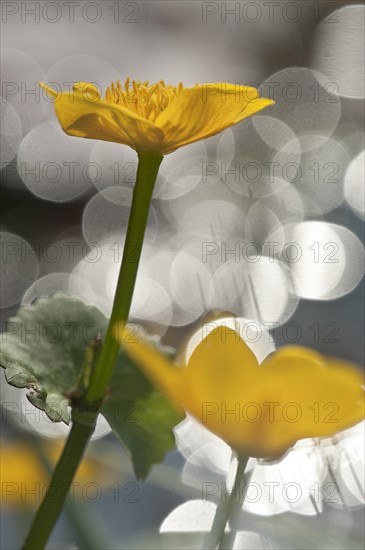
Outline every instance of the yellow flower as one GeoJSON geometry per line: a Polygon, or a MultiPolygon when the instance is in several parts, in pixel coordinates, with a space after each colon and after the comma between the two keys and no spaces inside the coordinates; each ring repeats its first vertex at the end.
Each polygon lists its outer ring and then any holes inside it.
{"type": "Polygon", "coordinates": [[[236,332],[224,326],[218,326],[195,349],[185,369],[174,365],[160,352],[141,341],[121,327],[115,328],[115,336],[148,377],[174,402],[181,405],[208,429],[218,435],[233,448],[250,456],[265,458],[276,458],[283,455],[298,439],[329,436],[359,422],[364,416],[363,374],[352,365],[342,360],[326,359],[312,349],[296,346],[287,346],[270,355],[260,366],[254,354],[236,332]]]}
{"type": "Polygon", "coordinates": [[[147,82],[131,81],[128,77],[123,88],[119,81],[108,88],[103,99],[94,84],[81,82],[74,84],[72,92],[59,93],[41,82],[42,87],[54,98],[55,110],[63,130],[68,134],[74,136],[115,142],[128,145],[138,152],[152,152],[164,155],[172,152],[180,147],[214,135],[263,109],[274,102],[268,99],[260,98],[255,88],[223,83],[202,84],[191,88],[184,88],[181,82],[178,87],[166,85],[163,81],[151,85],[147,82]]]}
{"type": "MultiPolygon", "coordinates": [[[[2,477],[0,490],[1,502],[7,506],[26,505],[34,505],[40,502],[50,482],[49,474],[46,470],[45,466],[35,454],[30,446],[24,443],[1,439],[1,452],[0,457],[2,468],[2,477]]],[[[91,458],[87,458],[82,462],[75,478],[73,495],[79,499],[84,497],[84,488],[92,480],[94,484],[96,479],[103,487],[112,482],[112,477],[102,463],[91,458]]],[[[41,445],[47,461],[53,466],[59,458],[62,448],[62,443],[57,441],[36,442],[37,446],[41,445]]]]}

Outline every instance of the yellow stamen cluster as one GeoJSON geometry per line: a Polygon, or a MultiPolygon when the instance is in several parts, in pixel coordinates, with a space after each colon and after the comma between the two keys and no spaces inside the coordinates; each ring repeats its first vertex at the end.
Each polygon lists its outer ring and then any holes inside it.
{"type": "Polygon", "coordinates": [[[110,87],[107,88],[105,98],[108,103],[113,103],[118,104],[129,109],[142,117],[155,122],[157,117],[183,89],[183,84],[181,83],[176,87],[168,85],[162,80],[150,86],[148,81],[132,81],[127,77],[123,88],[119,80],[116,83],[112,82],[110,87]]]}

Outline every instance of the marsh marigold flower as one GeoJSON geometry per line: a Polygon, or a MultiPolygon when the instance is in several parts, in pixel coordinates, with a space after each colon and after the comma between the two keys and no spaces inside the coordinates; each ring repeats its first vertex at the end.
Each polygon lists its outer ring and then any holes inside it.
{"type": "Polygon", "coordinates": [[[299,439],[330,436],[359,422],[364,416],[364,406],[363,375],[355,366],[342,360],[325,358],[311,349],[297,346],[286,346],[266,358],[260,366],[252,351],[234,330],[219,325],[195,349],[184,369],[174,365],[160,352],[128,333],[127,329],[115,330],[115,336],[120,340],[127,352],[144,372],[174,403],[179,404],[207,428],[227,442],[231,447],[250,456],[264,458],[276,458],[281,456],[299,439]]]}
{"type": "Polygon", "coordinates": [[[90,83],[81,82],[74,84],[72,92],[59,93],[45,84],[40,85],[53,97],[57,116],[64,131],[72,136],[115,142],[128,145],[138,152],[152,152],[164,155],[172,152],[180,147],[214,135],[263,109],[273,103],[270,99],[260,98],[256,88],[224,83],[214,83],[198,85],[186,89],[181,83],[176,87],[165,84],[162,80],[150,86],[149,82],[131,81],[128,77],[123,87],[119,81],[110,85],[103,99],[96,87],[90,83]]]}

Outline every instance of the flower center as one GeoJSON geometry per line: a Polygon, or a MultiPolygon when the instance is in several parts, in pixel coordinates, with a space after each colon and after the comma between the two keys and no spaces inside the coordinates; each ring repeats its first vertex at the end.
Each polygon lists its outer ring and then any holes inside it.
{"type": "Polygon", "coordinates": [[[113,103],[118,104],[129,109],[140,116],[152,121],[155,121],[157,117],[179,93],[183,88],[182,82],[176,87],[165,84],[163,80],[149,86],[149,81],[132,81],[127,77],[123,88],[119,80],[116,83],[112,82],[110,87],[106,89],[105,100],[109,103],[113,103]]]}

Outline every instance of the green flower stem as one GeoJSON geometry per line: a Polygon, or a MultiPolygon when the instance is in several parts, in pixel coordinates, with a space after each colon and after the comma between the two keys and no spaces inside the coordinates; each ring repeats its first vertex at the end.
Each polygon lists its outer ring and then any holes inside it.
{"type": "Polygon", "coordinates": [[[113,329],[118,322],[128,321],[129,314],[144,237],[148,216],[150,203],[159,167],[163,157],[157,154],[149,153],[140,153],[137,177],[130,214],[121,267],[111,316],[104,344],[90,382],[86,397],[87,403],[97,403],[104,398],[120,346],[113,336],[113,329]]]}
{"type": "Polygon", "coordinates": [[[243,494],[243,484],[245,484],[246,480],[244,473],[249,459],[249,457],[245,455],[239,454],[237,467],[234,484],[227,503],[224,507],[218,507],[213,522],[207,546],[209,548],[221,550],[225,548],[229,548],[233,546],[226,540],[225,528],[229,520],[231,524],[231,530],[234,531],[236,519],[242,507],[244,499],[243,494]],[[228,542],[228,546],[226,546],[226,542],[228,542]]]}
{"type": "MultiPolygon", "coordinates": [[[[75,534],[76,542],[80,547],[90,550],[98,550],[103,547],[108,548],[112,546],[107,529],[102,523],[102,519],[92,509],[78,500],[75,503],[74,499],[66,499],[64,509],[75,534]]],[[[22,437],[26,439],[26,443],[31,446],[38,459],[40,464],[46,473],[51,477],[53,468],[42,446],[37,439],[33,435],[22,432],[22,437]]]]}
{"type": "Polygon", "coordinates": [[[96,421],[100,407],[107,391],[120,346],[113,336],[113,330],[116,324],[128,320],[148,216],[150,204],[159,167],[163,157],[159,154],[151,153],[138,153],[139,161],[136,180],[120,272],[110,321],[100,354],[92,373],[86,394],[80,403],[73,408],[73,421],[71,430],[61,456],[53,474],[49,488],[37,512],[29,533],[22,550],[42,550],[46,543],[60,514],[73,479],[95,427],[96,421]]]}
{"type": "Polygon", "coordinates": [[[23,546],[23,550],[42,550],[44,547],[62,510],[66,497],[87,445],[94,430],[97,414],[94,414],[94,420],[83,424],[82,419],[74,417],[72,426],[67,441],[60,458],[53,473],[52,479],[42,502],[38,509],[34,520],[27,538],[23,546]]]}

